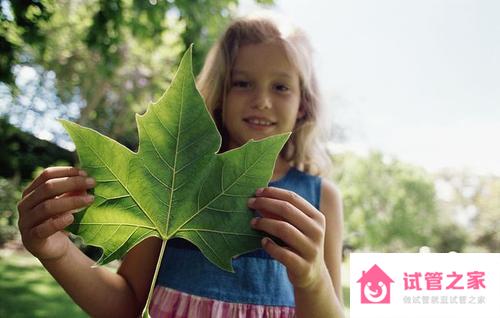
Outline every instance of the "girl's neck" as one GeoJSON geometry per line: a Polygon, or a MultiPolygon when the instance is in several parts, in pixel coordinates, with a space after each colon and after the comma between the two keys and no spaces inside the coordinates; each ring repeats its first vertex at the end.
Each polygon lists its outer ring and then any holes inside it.
{"type": "Polygon", "coordinates": [[[279,156],[276,162],[271,181],[276,181],[280,179],[286,175],[288,171],[291,167],[289,163],[280,156],[279,156]]]}

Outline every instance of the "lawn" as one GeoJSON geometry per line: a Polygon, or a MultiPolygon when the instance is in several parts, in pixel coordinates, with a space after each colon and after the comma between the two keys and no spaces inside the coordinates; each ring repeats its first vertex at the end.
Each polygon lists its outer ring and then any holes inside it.
{"type": "Polygon", "coordinates": [[[4,249],[0,255],[0,271],[1,275],[0,284],[0,317],[20,318],[29,317],[70,317],[75,318],[84,317],[88,317],[71,299],[64,291],[44,269],[36,259],[26,252],[12,252],[6,253],[4,249]]]}
{"type": "MultiPolygon", "coordinates": [[[[24,251],[11,252],[13,251],[0,250],[0,317],[20,318],[31,317],[69,317],[73,318],[88,317],[71,299],[55,281],[45,270],[38,261],[28,253],[24,251]]],[[[349,312],[349,305],[350,301],[349,288],[349,269],[348,264],[344,263],[342,275],[343,277],[343,296],[347,315],[349,312]]]]}
{"type": "Polygon", "coordinates": [[[350,279],[349,262],[349,258],[345,258],[347,260],[342,263],[342,283],[343,297],[344,307],[346,315],[346,318],[350,317],[349,316],[350,310],[350,279]]]}

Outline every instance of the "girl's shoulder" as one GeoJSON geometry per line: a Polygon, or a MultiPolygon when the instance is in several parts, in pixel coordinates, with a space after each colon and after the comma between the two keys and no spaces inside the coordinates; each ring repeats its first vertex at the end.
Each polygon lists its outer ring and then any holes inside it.
{"type": "Polygon", "coordinates": [[[339,188],[332,180],[322,177],[320,177],[321,181],[321,205],[330,206],[337,206],[342,203],[342,196],[339,188]]]}
{"type": "Polygon", "coordinates": [[[321,183],[323,179],[322,177],[315,175],[309,173],[299,169],[296,167],[291,166],[284,178],[287,178],[295,180],[301,182],[306,182],[321,183]]]}
{"type": "Polygon", "coordinates": [[[314,175],[307,172],[305,172],[294,167],[291,167],[285,178],[288,178],[297,182],[315,184],[320,192],[322,196],[324,195],[332,197],[334,199],[340,199],[341,195],[340,191],[336,183],[332,180],[328,178],[321,176],[314,175]]]}
{"type": "Polygon", "coordinates": [[[292,166],[285,175],[281,179],[274,181],[268,185],[281,188],[292,191],[304,198],[318,209],[320,205],[321,197],[322,180],[319,176],[315,176],[308,173],[302,171],[292,166]]]}
{"type": "Polygon", "coordinates": [[[320,176],[313,175],[295,168],[291,168],[295,170],[296,178],[299,179],[306,184],[308,183],[314,188],[319,200],[317,208],[320,210],[329,210],[333,208],[337,215],[342,212],[342,197],[341,192],[337,184],[332,180],[328,178],[320,176]]]}

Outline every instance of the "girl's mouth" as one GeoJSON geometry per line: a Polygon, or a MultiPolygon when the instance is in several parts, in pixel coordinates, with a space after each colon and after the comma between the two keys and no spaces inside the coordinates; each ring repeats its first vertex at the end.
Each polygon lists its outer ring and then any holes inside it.
{"type": "Polygon", "coordinates": [[[269,128],[277,124],[266,119],[258,118],[246,118],[242,120],[253,129],[262,130],[268,129],[269,128]]]}

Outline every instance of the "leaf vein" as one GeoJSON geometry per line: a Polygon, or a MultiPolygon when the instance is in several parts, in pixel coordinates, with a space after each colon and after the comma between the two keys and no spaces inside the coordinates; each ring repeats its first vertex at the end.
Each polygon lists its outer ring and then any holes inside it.
{"type": "Polygon", "coordinates": [[[170,194],[170,198],[168,204],[167,218],[167,223],[166,228],[168,233],[169,226],[170,216],[172,210],[173,202],[173,198],[175,186],[176,168],[178,155],[179,155],[178,148],[179,150],[180,128],[182,120],[182,115],[184,104],[184,95],[185,77],[181,81],[181,100],[179,112],[179,116],[177,126],[177,138],[174,138],[176,143],[175,150],[173,168],[171,187],[170,194]]]}
{"type": "MultiPolygon", "coordinates": [[[[146,127],[146,125],[144,125],[144,130],[150,142],[158,157],[164,162],[166,166],[172,170],[174,169],[162,155],[157,148],[156,145],[151,137],[151,136],[146,127]]],[[[164,126],[160,119],[156,114],[157,113],[153,112],[157,118],[158,120],[162,125],[164,128],[164,126]]]]}
{"type": "Polygon", "coordinates": [[[148,166],[144,164],[144,166],[150,175],[154,178],[161,184],[169,190],[171,190],[171,187],[165,183],[160,179],[151,171],[148,166]]]}
{"type": "Polygon", "coordinates": [[[225,262],[222,259],[212,247],[203,237],[197,230],[196,232],[195,232],[206,245],[216,257],[219,261],[221,263],[225,262]]]}
{"type": "Polygon", "coordinates": [[[157,231],[158,229],[154,227],[140,224],[142,225],[132,223],[114,222],[105,223],[101,222],[82,222],[79,224],[90,226],[95,225],[99,225],[100,226],[99,231],[101,231],[102,227],[105,226],[125,226],[141,228],[157,231]]]}
{"type": "Polygon", "coordinates": [[[200,156],[198,156],[196,159],[192,160],[183,166],[178,170],[174,173],[179,173],[186,168],[191,165],[195,162],[204,157],[200,156]]]}
{"type": "Polygon", "coordinates": [[[198,232],[206,232],[218,234],[232,235],[237,236],[242,236],[255,237],[260,238],[261,236],[255,234],[251,234],[235,232],[231,232],[221,231],[208,229],[184,228],[186,229],[182,229],[182,232],[186,231],[191,232],[197,232],[197,234],[200,235],[198,232]]]}
{"type": "Polygon", "coordinates": [[[170,132],[170,131],[158,115],[156,111],[156,107],[152,107],[153,113],[159,122],[165,130],[171,137],[175,139],[175,138],[174,134],[170,132]]]}
{"type": "Polygon", "coordinates": [[[127,187],[122,183],[118,177],[114,172],[99,155],[92,147],[90,147],[85,138],[82,138],[78,131],[76,132],[83,141],[91,150],[98,159],[103,163],[104,167],[108,169],[119,182],[123,188],[127,190],[131,197],[137,205],[140,208],[150,221],[153,224],[157,227],[160,232],[161,230],[160,228],[147,213],[146,211],[139,203],[131,194],[127,187]]]}
{"type": "MultiPolygon", "coordinates": [[[[104,260],[103,258],[103,262],[105,262],[109,259],[112,258],[113,254],[118,250],[126,243],[127,243],[130,238],[135,233],[137,229],[135,229],[135,230],[131,232],[129,236],[124,240],[123,240],[121,244],[113,250],[111,252],[104,260]]],[[[118,228],[119,228],[122,226],[120,225],[118,228]]]]}
{"type": "Polygon", "coordinates": [[[248,214],[248,211],[242,211],[228,210],[216,208],[211,207],[207,207],[206,209],[215,211],[219,212],[230,213],[235,213],[248,214]]]}
{"type": "MultiPolygon", "coordinates": [[[[227,194],[223,192],[220,193],[220,194],[214,197],[211,201],[206,204],[201,208],[200,208],[189,218],[177,228],[175,232],[180,229],[185,225],[188,223],[200,213],[213,202],[223,195],[233,196],[240,197],[247,197],[247,195],[235,195],[227,194]]],[[[257,160],[237,178],[236,179],[232,184],[227,187],[227,189],[230,189],[233,185],[237,183],[241,177],[245,175],[245,173],[256,165],[259,160],[263,157],[263,154],[261,154],[260,158],[257,160]]],[[[223,173],[223,168],[222,171],[223,173]]]]}
{"type": "Polygon", "coordinates": [[[132,197],[131,196],[130,194],[126,194],[124,195],[112,197],[109,197],[99,196],[105,199],[106,200],[115,200],[124,198],[128,197],[132,197]]]}

